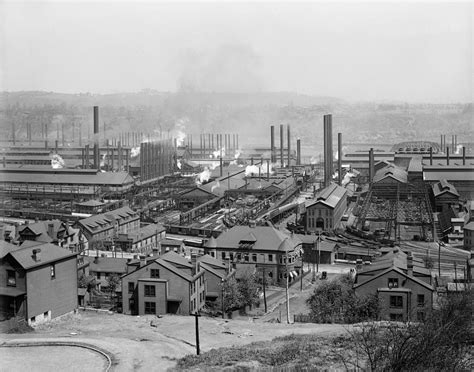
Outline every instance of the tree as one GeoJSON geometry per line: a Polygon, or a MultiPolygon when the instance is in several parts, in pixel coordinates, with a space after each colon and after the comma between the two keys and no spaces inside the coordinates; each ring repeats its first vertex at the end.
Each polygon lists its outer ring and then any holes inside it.
{"type": "Polygon", "coordinates": [[[110,294],[110,298],[112,298],[115,292],[117,287],[120,282],[120,279],[118,275],[115,274],[108,276],[107,281],[108,289],[110,294]]]}
{"type": "Polygon", "coordinates": [[[86,288],[88,293],[89,292],[90,292],[95,288],[96,284],[96,279],[92,276],[90,275],[86,276],[83,274],[82,273],[78,280],[78,288],[86,288]]]}
{"type": "Polygon", "coordinates": [[[239,280],[238,284],[238,288],[241,295],[242,301],[242,306],[250,306],[257,305],[260,300],[260,296],[259,285],[255,274],[244,274],[244,276],[239,280]]]}
{"type": "MultiPolygon", "coordinates": [[[[224,312],[229,312],[238,309],[242,306],[243,300],[242,294],[239,289],[239,285],[234,277],[229,278],[222,283],[223,288],[224,306],[224,312]]],[[[220,303],[221,309],[222,307],[222,303],[220,303]]]]}
{"type": "Polygon", "coordinates": [[[349,331],[352,351],[353,349],[356,355],[361,355],[363,359],[348,362],[358,368],[367,369],[371,371],[380,370],[409,371],[430,370],[436,371],[449,370],[472,370],[474,366],[469,356],[470,348],[473,338],[471,323],[472,309],[472,291],[447,297],[440,300],[439,308],[433,310],[424,322],[413,322],[400,325],[399,323],[388,323],[387,327],[375,322],[364,323],[359,330],[349,331]]]}
{"type": "Polygon", "coordinates": [[[353,284],[353,277],[349,274],[320,284],[306,301],[314,321],[322,323],[351,323],[358,322],[363,320],[376,319],[379,311],[379,301],[376,295],[371,295],[361,298],[356,295],[352,288],[353,284]]]}

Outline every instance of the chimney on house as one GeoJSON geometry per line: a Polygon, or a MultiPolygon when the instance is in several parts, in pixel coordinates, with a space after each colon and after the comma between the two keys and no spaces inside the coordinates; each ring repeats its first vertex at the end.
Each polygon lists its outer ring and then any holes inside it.
{"type": "Polygon", "coordinates": [[[41,249],[39,248],[35,248],[37,249],[33,249],[33,259],[36,263],[37,262],[41,261],[41,249]]]}
{"type": "Polygon", "coordinates": [[[48,232],[49,237],[54,238],[52,239],[56,238],[54,236],[54,223],[50,222],[48,224],[47,234],[48,232]]]}
{"type": "Polygon", "coordinates": [[[94,259],[93,263],[94,261],[94,264],[98,264],[99,262],[99,256],[95,256],[94,259]]]}
{"type": "Polygon", "coordinates": [[[411,252],[408,252],[407,255],[407,275],[412,276],[413,276],[413,257],[411,252]]]}

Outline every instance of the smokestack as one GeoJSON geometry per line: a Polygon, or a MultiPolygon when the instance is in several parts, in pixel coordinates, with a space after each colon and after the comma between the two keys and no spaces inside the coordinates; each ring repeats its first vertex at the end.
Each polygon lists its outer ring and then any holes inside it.
{"type": "Polygon", "coordinates": [[[287,138],[288,150],[287,148],[288,153],[287,155],[288,167],[290,167],[290,150],[291,146],[290,135],[290,125],[288,125],[287,128],[287,138]]]}
{"type": "Polygon", "coordinates": [[[273,125],[271,127],[271,162],[274,163],[275,161],[274,155],[275,151],[275,136],[274,129],[275,129],[273,125]]]}
{"type": "Polygon", "coordinates": [[[466,149],[464,145],[462,148],[462,157],[463,165],[466,165],[466,151],[465,151],[466,149]]]}
{"type": "Polygon", "coordinates": [[[442,146],[443,150],[446,146],[447,148],[446,143],[446,135],[443,135],[443,148],[442,146]]]}
{"type": "Polygon", "coordinates": [[[118,144],[118,171],[121,171],[122,169],[122,152],[121,141],[119,141],[118,144]]]}
{"type": "Polygon", "coordinates": [[[301,165],[301,140],[299,139],[297,139],[297,165],[301,165]]]}
{"type": "Polygon", "coordinates": [[[374,175],[374,157],[373,148],[371,148],[369,152],[369,183],[373,183],[372,182],[374,175]]]}
{"type": "Polygon", "coordinates": [[[283,152],[284,146],[284,130],[283,125],[280,125],[280,151],[281,167],[284,167],[284,156],[283,152]]]}
{"type": "Polygon", "coordinates": [[[338,182],[341,187],[342,185],[342,133],[338,133],[338,182]]]}
{"type": "Polygon", "coordinates": [[[452,135],[452,148],[451,146],[452,150],[453,154],[454,154],[456,148],[455,143],[455,137],[456,136],[452,135]]]}
{"type": "Polygon", "coordinates": [[[433,165],[433,149],[434,148],[430,147],[430,165],[433,165]]]}
{"type": "Polygon", "coordinates": [[[93,119],[94,141],[94,149],[93,153],[94,159],[94,166],[95,170],[100,168],[99,149],[98,145],[99,127],[99,107],[94,105],[93,110],[93,119]]]}
{"type": "MultiPolygon", "coordinates": [[[[90,162],[89,157],[90,156],[89,151],[89,145],[88,143],[85,147],[85,169],[89,169],[90,162]]],[[[57,145],[57,140],[56,143],[57,145]]]]}
{"type": "Polygon", "coordinates": [[[446,149],[446,159],[447,165],[449,165],[450,157],[449,150],[449,146],[447,146],[446,149]]]}
{"type": "Polygon", "coordinates": [[[444,148],[443,143],[443,135],[439,136],[441,137],[440,140],[440,146],[441,150],[444,148]]]}
{"type": "Polygon", "coordinates": [[[221,155],[220,160],[220,177],[224,176],[223,175],[223,160],[221,155]]]}
{"type": "Polygon", "coordinates": [[[333,162],[332,139],[332,115],[328,114],[323,116],[324,122],[324,173],[325,187],[329,186],[332,178],[333,166],[333,162]]]}

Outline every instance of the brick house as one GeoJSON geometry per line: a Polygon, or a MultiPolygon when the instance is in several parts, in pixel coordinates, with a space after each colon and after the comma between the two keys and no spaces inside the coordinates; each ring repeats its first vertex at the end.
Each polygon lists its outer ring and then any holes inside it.
{"type": "Polygon", "coordinates": [[[229,265],[222,261],[214,258],[209,255],[203,255],[197,258],[199,270],[204,271],[205,275],[205,285],[206,301],[213,301],[222,297],[222,283],[226,280],[235,275],[235,271],[229,265]]]}
{"type": "Polygon", "coordinates": [[[204,271],[197,271],[197,265],[193,265],[185,258],[171,251],[153,260],[142,261],[142,265],[135,270],[122,276],[122,291],[123,313],[132,315],[159,314],[171,313],[182,315],[188,315],[200,311],[205,304],[205,290],[204,271]]]}
{"type": "Polygon", "coordinates": [[[138,230],[140,227],[140,219],[139,214],[135,212],[127,206],[105,213],[94,215],[78,221],[77,226],[81,231],[89,244],[89,249],[95,249],[95,245],[104,243],[104,241],[116,238],[121,234],[126,234],[138,230]]]}
{"type": "Polygon", "coordinates": [[[45,243],[51,243],[70,250],[75,251],[79,243],[79,231],[73,228],[66,223],[56,219],[57,220],[47,220],[23,225],[18,228],[18,237],[20,242],[31,241],[35,241],[45,243]]]}
{"type": "Polygon", "coordinates": [[[234,267],[238,264],[254,265],[260,278],[265,271],[266,282],[282,284],[285,282],[286,274],[288,272],[290,282],[296,279],[296,276],[300,274],[302,269],[302,242],[293,235],[288,235],[271,226],[235,226],[223,233],[216,238],[209,239],[204,248],[205,253],[215,258],[226,262],[230,262],[234,267]]]}
{"type": "Polygon", "coordinates": [[[76,254],[52,244],[48,243],[25,248],[11,249],[0,260],[0,313],[26,320],[31,326],[57,317],[70,312],[78,307],[77,265],[76,254]]]}
{"type": "Polygon", "coordinates": [[[363,297],[369,294],[377,294],[381,307],[380,318],[384,320],[401,321],[418,321],[423,320],[427,313],[431,311],[433,303],[433,288],[431,275],[429,270],[424,267],[423,261],[399,250],[396,249],[376,259],[373,264],[362,268],[357,273],[354,288],[356,295],[363,297]]]}
{"type": "Polygon", "coordinates": [[[340,222],[347,207],[347,190],[344,188],[335,184],[331,184],[320,192],[316,197],[314,201],[307,202],[306,207],[306,231],[311,232],[334,230],[340,222]]]}

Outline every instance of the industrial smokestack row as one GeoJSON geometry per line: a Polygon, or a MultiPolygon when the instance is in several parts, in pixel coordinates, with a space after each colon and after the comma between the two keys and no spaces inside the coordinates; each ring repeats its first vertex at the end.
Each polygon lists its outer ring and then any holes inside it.
{"type": "Polygon", "coordinates": [[[155,142],[140,143],[140,177],[142,181],[144,181],[157,178],[170,173],[174,165],[173,160],[173,152],[172,140],[163,140],[155,142]]]}
{"type": "Polygon", "coordinates": [[[297,165],[301,165],[301,140],[299,139],[297,139],[297,159],[296,161],[297,165]]]}
{"type": "Polygon", "coordinates": [[[332,114],[324,115],[324,183],[325,187],[329,186],[331,182],[333,170],[333,161],[332,138],[332,116],[332,114]]]}

